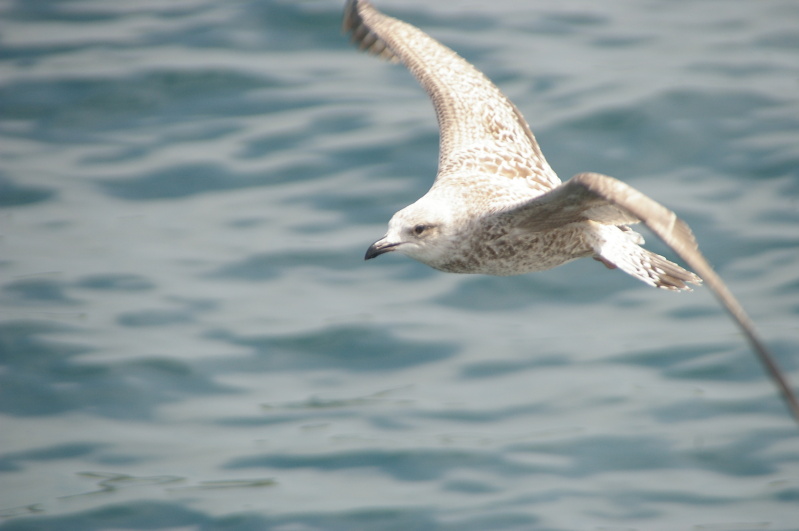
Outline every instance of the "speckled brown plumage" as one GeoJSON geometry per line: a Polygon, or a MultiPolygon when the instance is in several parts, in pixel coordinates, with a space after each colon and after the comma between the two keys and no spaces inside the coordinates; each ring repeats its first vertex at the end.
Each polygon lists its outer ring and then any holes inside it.
{"type": "Polygon", "coordinates": [[[593,257],[609,267],[619,269],[652,286],[672,290],[687,290],[687,283],[699,284],[703,279],[746,336],[782,392],[794,416],[799,420],[799,403],[738,301],[703,257],[689,227],[670,210],[617,179],[594,173],[581,173],[563,184],[550,168],[521,113],[490,80],[454,52],[411,25],[380,13],[366,0],[350,0],[346,3],[343,26],[360,48],[407,67],[432,99],[440,129],[439,171],[430,190],[416,202],[396,213],[390,221],[387,234],[368,249],[366,259],[394,250],[446,272],[512,275],[548,269],[578,258],[593,257]],[[692,268],[698,275],[640,246],[644,240],[627,225],[642,222],[692,268]]]}

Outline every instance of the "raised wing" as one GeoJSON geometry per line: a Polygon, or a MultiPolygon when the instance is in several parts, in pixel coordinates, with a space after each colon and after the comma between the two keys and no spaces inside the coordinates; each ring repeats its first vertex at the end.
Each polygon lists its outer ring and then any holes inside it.
{"type": "Polygon", "coordinates": [[[416,78],[432,99],[440,129],[439,180],[455,173],[464,174],[463,170],[474,169],[496,176],[500,186],[503,179],[514,178],[526,179],[533,188],[544,192],[558,185],[560,181],[547,163],[528,125],[519,111],[490,80],[457,54],[412,25],[382,14],[366,0],[348,0],[345,8],[343,28],[361,48],[388,60],[402,62],[416,78]]]}
{"type": "Polygon", "coordinates": [[[559,187],[520,206],[502,214],[518,221],[515,226],[533,231],[546,231],[558,226],[589,219],[603,223],[619,225],[642,222],[668,245],[706,284],[743,333],[781,392],[790,411],[799,421],[799,402],[776,362],[758,335],[752,322],[740,304],[702,254],[689,226],[672,211],[621,181],[604,175],[593,173],[583,173],[577,175],[559,187]]]}

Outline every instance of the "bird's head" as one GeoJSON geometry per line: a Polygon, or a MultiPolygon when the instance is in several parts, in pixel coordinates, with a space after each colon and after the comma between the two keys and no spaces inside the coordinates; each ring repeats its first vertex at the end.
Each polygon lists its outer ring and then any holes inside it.
{"type": "Polygon", "coordinates": [[[415,203],[397,212],[390,221],[386,235],[368,248],[364,259],[368,260],[385,253],[397,251],[432,267],[437,268],[451,259],[452,244],[456,239],[451,214],[444,204],[437,204],[426,196],[415,203]]]}

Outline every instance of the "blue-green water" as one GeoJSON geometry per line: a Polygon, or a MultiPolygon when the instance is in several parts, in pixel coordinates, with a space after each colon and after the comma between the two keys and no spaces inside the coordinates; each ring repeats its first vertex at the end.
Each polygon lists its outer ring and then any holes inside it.
{"type": "MultiPolygon", "coordinates": [[[[682,295],[657,291],[588,259],[545,273],[507,278],[446,275],[395,255],[363,263],[365,247],[382,235],[391,213],[426,192],[436,171],[437,133],[431,105],[406,71],[356,52],[339,32],[342,1],[80,1],[7,0],[0,2],[0,524],[4,530],[202,529],[253,530],[799,530],[799,432],[745,342],[705,289],[682,295]]],[[[385,11],[415,23],[459,51],[496,81],[525,113],[551,163],[563,178],[583,169],[613,174],[675,209],[691,224],[707,256],[741,299],[795,384],[799,377],[799,5],[793,0],[606,1],[470,1],[375,0],[385,11]]]]}

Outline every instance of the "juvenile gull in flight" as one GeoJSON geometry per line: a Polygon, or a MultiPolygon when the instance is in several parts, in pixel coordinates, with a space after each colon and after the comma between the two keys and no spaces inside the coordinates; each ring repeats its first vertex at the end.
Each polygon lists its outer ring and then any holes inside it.
{"type": "Polygon", "coordinates": [[[367,249],[366,260],[394,250],[444,272],[513,275],[549,269],[579,258],[592,257],[610,268],[617,268],[650,285],[669,290],[691,290],[685,283],[700,284],[703,280],[738,325],[776,383],[793,415],[799,420],[799,402],[742,307],[702,255],[690,229],[675,213],[619,180],[596,173],[580,173],[563,184],[549,166],[522,114],[489,79],[458,55],[414,26],[380,13],[366,0],[347,0],[343,26],[360,48],[393,62],[404,63],[432,99],[440,129],[439,170],[432,187],[421,199],[397,212],[389,222],[387,234],[367,249]],[[642,222],[694,270],[696,274],[640,246],[644,240],[627,225],[642,222]]]}

